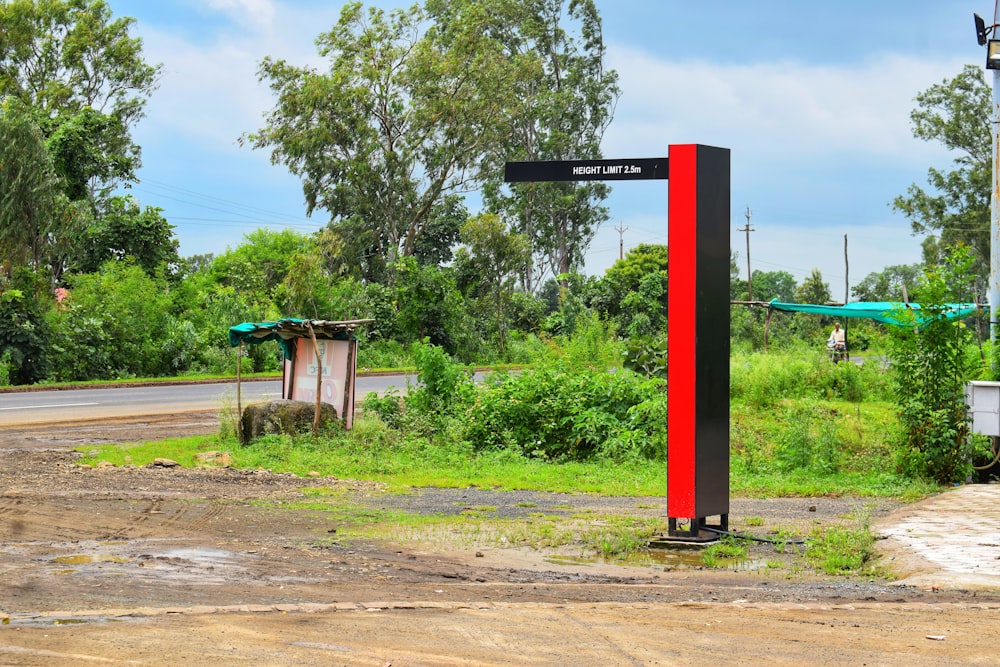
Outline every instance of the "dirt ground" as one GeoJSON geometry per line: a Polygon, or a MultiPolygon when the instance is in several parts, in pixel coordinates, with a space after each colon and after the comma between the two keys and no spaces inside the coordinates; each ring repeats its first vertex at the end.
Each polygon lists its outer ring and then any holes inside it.
{"type": "MultiPolygon", "coordinates": [[[[215,430],[215,416],[196,413],[146,421],[52,425],[5,431],[0,439],[0,665],[136,664],[261,665],[701,665],[705,663],[791,665],[921,665],[1000,664],[1000,591],[915,589],[882,581],[851,580],[762,568],[707,570],[694,559],[653,558],[631,565],[612,565],[541,550],[407,540],[398,534],[363,541],[339,539],[337,515],[321,511],[276,509],[279,501],[301,499],[306,487],[337,489],[346,502],[381,509],[448,515],[486,506],[498,516],[517,519],[533,512],[645,516],[664,515],[664,498],[603,498],[583,495],[506,493],[480,489],[420,490],[408,495],[388,495],[373,483],[217,468],[198,470],[169,467],[86,468],[69,449],[79,444],[136,441],[215,430]]],[[[734,500],[730,520],[738,528],[750,517],[801,530],[845,521],[862,503],[849,498],[734,500]]],[[[892,502],[867,507],[880,520],[902,510],[892,502]]]]}

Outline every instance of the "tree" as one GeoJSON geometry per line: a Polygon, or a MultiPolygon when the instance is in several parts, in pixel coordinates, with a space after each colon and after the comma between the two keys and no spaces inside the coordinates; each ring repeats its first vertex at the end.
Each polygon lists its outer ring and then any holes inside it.
{"type": "Polygon", "coordinates": [[[44,317],[44,300],[37,297],[48,281],[41,275],[23,268],[15,271],[11,278],[0,274],[0,364],[7,365],[10,383],[15,385],[30,384],[43,380],[48,375],[50,347],[50,332],[44,317]]]}
{"type": "Polygon", "coordinates": [[[915,301],[914,291],[922,277],[922,270],[919,264],[911,265],[897,265],[886,267],[883,271],[871,273],[851,289],[852,295],[859,301],[877,302],[882,301],[904,301],[904,296],[915,301]]]}
{"type": "Polygon", "coordinates": [[[133,258],[137,265],[151,275],[165,266],[172,271],[179,270],[178,242],[173,233],[173,228],[161,214],[162,209],[147,206],[144,211],[132,196],[113,197],[109,202],[107,211],[86,230],[78,246],[79,263],[74,267],[78,272],[89,273],[98,271],[102,264],[110,260],[122,260],[128,257],[133,258]]]}
{"type": "Polygon", "coordinates": [[[277,232],[264,227],[245,234],[242,244],[214,258],[210,266],[210,272],[218,283],[256,291],[272,296],[276,287],[286,280],[297,254],[310,251],[314,245],[309,238],[293,230],[285,229],[277,232]],[[256,283],[251,275],[260,277],[256,283]]]}
{"type": "MultiPolygon", "coordinates": [[[[605,314],[614,317],[621,312],[623,302],[629,293],[638,292],[641,284],[646,277],[654,273],[662,273],[665,281],[668,267],[668,249],[666,245],[658,244],[639,244],[628,251],[623,259],[617,260],[605,273],[595,288],[591,300],[591,305],[605,314]]],[[[662,308],[665,317],[666,311],[666,292],[662,296],[662,308]]]]}
{"type": "Polygon", "coordinates": [[[360,2],[346,4],[337,25],[317,38],[318,54],[329,62],[325,72],[294,66],[284,61],[267,58],[260,64],[259,79],[267,82],[278,99],[263,128],[242,138],[254,148],[270,148],[272,163],[283,164],[302,179],[308,214],[320,208],[328,212],[342,246],[362,232],[364,254],[377,256],[385,267],[393,267],[395,258],[413,256],[432,219],[432,210],[447,195],[468,190],[483,179],[483,165],[508,133],[508,119],[519,114],[518,82],[525,76],[523,59],[510,57],[483,27],[486,17],[482,12],[469,14],[446,28],[428,23],[426,13],[418,7],[388,13],[375,7],[363,12],[360,2]]]}
{"type": "Polygon", "coordinates": [[[796,290],[795,295],[796,300],[801,303],[814,304],[823,304],[831,300],[829,285],[823,281],[821,272],[818,268],[814,268],[810,274],[796,290]]]}
{"type": "Polygon", "coordinates": [[[531,248],[525,235],[510,232],[495,214],[485,213],[467,221],[461,228],[461,239],[468,247],[482,281],[494,299],[497,331],[500,352],[503,353],[505,344],[504,325],[504,301],[510,290],[515,277],[522,272],[530,257],[531,248]]]}
{"type": "MultiPolygon", "coordinates": [[[[494,162],[499,166],[506,160],[556,160],[600,158],[603,133],[611,121],[619,92],[617,73],[604,67],[605,47],[600,16],[593,0],[528,0],[494,0],[459,3],[436,0],[429,3],[439,20],[446,21],[477,6],[488,6],[495,30],[511,55],[538,58],[534,76],[521,82],[528,102],[524,114],[512,118],[507,142],[494,162]]],[[[522,277],[522,286],[533,293],[541,286],[547,273],[557,276],[579,271],[589,244],[600,225],[608,219],[607,209],[601,205],[610,190],[603,182],[566,182],[515,184],[506,192],[497,177],[487,185],[484,196],[491,209],[513,222],[516,230],[528,236],[535,251],[532,264],[522,277]]]]}
{"type": "Polygon", "coordinates": [[[795,297],[796,283],[794,276],[786,271],[771,271],[767,272],[756,270],[752,272],[752,282],[755,299],[762,301],[769,301],[773,299],[783,302],[793,301],[795,297]]]}
{"type": "Polygon", "coordinates": [[[897,196],[891,205],[910,219],[914,235],[937,232],[942,243],[949,247],[961,242],[973,248],[977,256],[976,273],[981,276],[989,275],[991,174],[992,166],[991,92],[985,84],[982,70],[978,66],[967,65],[953,78],[932,86],[915,98],[919,107],[911,113],[914,137],[927,141],[935,141],[960,154],[954,160],[954,170],[944,171],[931,167],[928,172],[929,193],[915,183],[908,188],[906,196],[897,196]]]}
{"type": "MultiPolygon", "coordinates": [[[[147,98],[156,87],[160,68],[143,62],[141,40],[129,36],[133,18],[114,19],[105,0],[0,0],[0,99],[3,106],[1,124],[15,122],[21,141],[3,141],[5,155],[15,155],[21,185],[10,189],[10,182],[3,183],[4,201],[0,215],[0,244],[10,251],[12,234],[20,236],[19,251],[6,253],[9,260],[48,270],[53,285],[60,281],[68,259],[81,253],[77,244],[87,237],[82,231],[105,209],[107,193],[121,180],[132,180],[139,163],[139,149],[130,136],[130,127],[141,118],[147,98]],[[12,233],[11,219],[21,228],[12,233]],[[39,142],[48,156],[43,157],[39,142]],[[23,187],[30,181],[30,192],[23,187]]],[[[7,162],[0,170],[10,170],[7,162]]]]}
{"type": "Polygon", "coordinates": [[[15,100],[4,100],[0,105],[0,146],[4,146],[0,158],[0,253],[5,271],[9,276],[14,267],[29,267],[33,270],[48,270],[49,244],[60,210],[65,210],[65,202],[60,199],[58,180],[40,130],[32,121],[30,113],[15,100]]]}
{"type": "Polygon", "coordinates": [[[109,4],[103,0],[7,0],[0,4],[0,96],[15,98],[36,111],[39,124],[47,138],[51,138],[58,171],[66,177],[69,197],[76,199],[82,194],[79,189],[84,181],[91,180],[91,186],[107,189],[115,178],[132,178],[139,159],[139,148],[131,139],[129,132],[132,125],[143,117],[147,98],[157,86],[161,66],[148,64],[143,60],[141,39],[129,35],[134,22],[132,18],[113,18],[109,4]]]}

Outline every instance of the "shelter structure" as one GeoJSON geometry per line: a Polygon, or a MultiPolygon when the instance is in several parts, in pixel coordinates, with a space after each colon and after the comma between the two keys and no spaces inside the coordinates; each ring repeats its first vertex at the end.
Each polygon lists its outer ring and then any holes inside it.
{"type": "Polygon", "coordinates": [[[282,391],[282,398],[316,402],[314,433],[318,431],[321,402],[332,404],[346,428],[351,428],[353,421],[357,349],[356,328],[375,320],[367,319],[342,321],[285,318],[274,321],[244,322],[229,329],[229,341],[232,347],[240,346],[237,367],[237,411],[242,416],[241,393],[241,373],[242,346],[274,341],[280,345],[284,357],[282,391]]]}
{"type": "Polygon", "coordinates": [[[983,305],[972,303],[953,303],[943,304],[943,310],[935,312],[933,316],[926,315],[921,303],[905,302],[851,302],[844,304],[808,304],[780,302],[775,299],[758,305],[767,305],[768,311],[765,321],[764,342],[766,350],[769,337],[769,327],[772,314],[776,311],[789,312],[802,312],[835,318],[864,318],[895,326],[904,326],[919,325],[931,317],[945,317],[949,319],[965,319],[985,310],[983,305]]]}

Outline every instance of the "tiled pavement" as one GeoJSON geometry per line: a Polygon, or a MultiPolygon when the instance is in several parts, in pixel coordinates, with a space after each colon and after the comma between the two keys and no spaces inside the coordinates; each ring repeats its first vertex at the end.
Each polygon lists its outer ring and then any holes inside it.
{"type": "Polygon", "coordinates": [[[887,539],[879,544],[890,570],[895,574],[897,583],[926,588],[1000,590],[1000,484],[971,484],[954,488],[898,511],[878,524],[875,529],[887,539]]]}

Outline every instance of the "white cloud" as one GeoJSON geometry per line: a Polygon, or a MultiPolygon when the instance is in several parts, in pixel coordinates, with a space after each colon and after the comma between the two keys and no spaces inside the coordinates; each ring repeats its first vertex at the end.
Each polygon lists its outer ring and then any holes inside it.
{"type": "Polygon", "coordinates": [[[254,26],[259,29],[266,30],[272,26],[277,12],[275,5],[271,0],[209,0],[208,4],[209,8],[225,13],[242,25],[254,26]]]}
{"type": "Polygon", "coordinates": [[[701,61],[675,62],[657,59],[641,50],[620,46],[609,48],[609,65],[619,71],[623,94],[604,141],[606,155],[646,154],[649,146],[676,143],[702,143],[728,147],[765,161],[812,162],[819,156],[848,154],[884,163],[915,158],[924,160],[945,155],[942,148],[913,139],[909,118],[916,93],[960,71],[961,61],[925,62],[899,56],[883,56],[860,65],[814,66],[791,62],[727,66],[701,61]]]}
{"type": "MultiPolygon", "coordinates": [[[[212,152],[245,151],[249,157],[252,151],[237,148],[235,139],[245,132],[256,130],[263,124],[263,114],[274,105],[274,99],[266,83],[257,82],[259,62],[267,55],[299,65],[314,65],[319,61],[313,44],[317,33],[333,25],[340,8],[309,11],[278,6],[269,0],[212,0],[211,7],[225,12],[233,21],[223,24],[205,39],[195,42],[178,33],[144,25],[142,30],[147,60],[164,64],[161,84],[149,108],[149,115],[137,130],[144,145],[178,138],[195,143],[212,152]]],[[[254,152],[254,158],[266,160],[264,152],[254,152]]]]}

